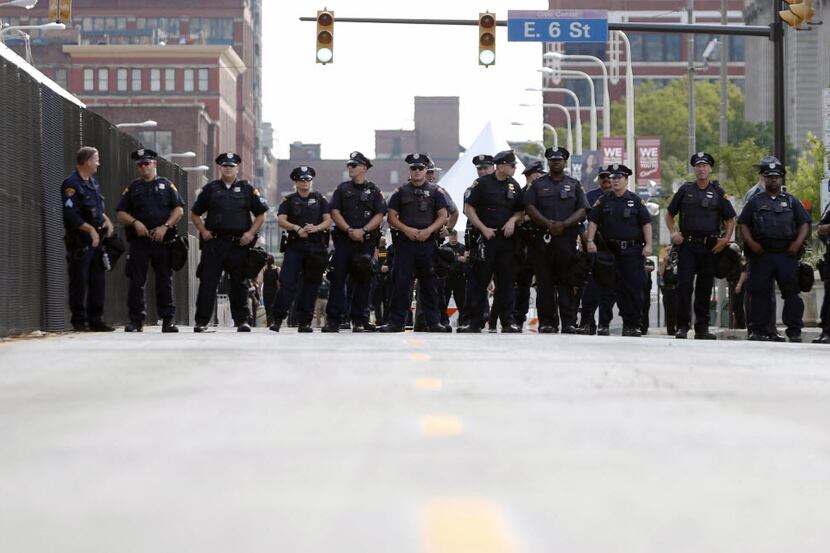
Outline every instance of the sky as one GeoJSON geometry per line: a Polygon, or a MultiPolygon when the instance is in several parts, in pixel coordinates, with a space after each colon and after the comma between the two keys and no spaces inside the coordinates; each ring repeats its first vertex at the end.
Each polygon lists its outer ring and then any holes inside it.
{"type": "Polygon", "coordinates": [[[414,96],[460,96],[460,143],[467,148],[490,119],[498,135],[507,140],[541,140],[542,108],[519,107],[520,103],[541,104],[541,93],[525,92],[525,88],[540,88],[542,75],[535,70],[542,65],[540,43],[508,43],[506,26],[497,28],[496,64],[489,68],[478,65],[478,26],[449,26],[351,23],[337,22],[337,17],[374,17],[466,19],[475,20],[480,12],[493,11],[499,20],[506,20],[508,9],[548,9],[546,0],[525,0],[520,4],[503,0],[422,0],[416,3],[373,0],[265,0],[263,18],[263,120],[272,122],[275,132],[275,150],[281,160],[288,157],[290,142],[322,143],[322,158],[345,158],[353,149],[374,156],[374,129],[413,129],[414,96]],[[299,22],[299,16],[313,16],[324,7],[335,11],[333,64],[315,64],[315,22],[299,22]]]}

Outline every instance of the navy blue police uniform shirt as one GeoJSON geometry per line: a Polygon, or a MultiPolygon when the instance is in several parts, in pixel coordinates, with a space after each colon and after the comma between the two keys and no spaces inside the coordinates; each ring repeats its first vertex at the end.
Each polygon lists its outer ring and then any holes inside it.
{"type": "Polygon", "coordinates": [[[304,199],[296,192],[285,197],[278,207],[278,215],[284,215],[288,216],[288,222],[302,226],[305,224],[321,224],[323,215],[330,213],[331,206],[323,194],[312,192],[304,199]],[[319,203],[319,210],[318,214],[315,218],[320,220],[314,221],[307,220],[296,222],[302,220],[296,217],[299,215],[292,212],[292,204],[294,198],[298,198],[303,210],[303,218],[312,211],[317,212],[317,208],[313,208],[315,203],[319,203]]]}
{"type": "Polygon", "coordinates": [[[782,191],[774,198],[766,192],[762,192],[755,195],[745,204],[741,213],[738,219],[738,223],[746,225],[753,229],[753,233],[759,229],[754,229],[755,217],[756,213],[762,205],[773,206],[777,204],[783,208],[787,208],[792,210],[795,230],[792,239],[794,239],[800,225],[811,222],[811,217],[799,200],[790,194],[782,191]]]}
{"type": "Polygon", "coordinates": [[[476,209],[476,213],[483,224],[489,228],[501,228],[513,214],[523,210],[524,206],[523,193],[520,185],[512,177],[502,181],[498,180],[494,172],[477,179],[473,184],[465,200],[466,203],[476,209]],[[500,203],[503,207],[498,207],[500,203]]]}
{"type": "Polygon", "coordinates": [[[196,198],[191,211],[199,217],[207,211],[206,227],[209,231],[241,235],[249,230],[251,225],[250,213],[259,216],[268,210],[267,202],[249,182],[244,180],[238,180],[228,186],[219,178],[206,184],[196,198]]]}
{"type": "MultiPolygon", "coordinates": [[[[537,179],[524,190],[524,206],[533,205],[547,219],[559,221],[563,221],[579,209],[585,209],[586,211],[590,208],[581,185],[577,180],[567,176],[557,180],[553,179],[549,174],[537,179]]],[[[579,228],[575,227],[569,231],[579,228]]]]}
{"type": "MultiPolygon", "coordinates": [[[[438,192],[437,186],[433,185],[429,189],[436,191],[433,202],[433,215],[429,224],[421,228],[426,228],[434,222],[435,216],[440,209],[447,209],[448,207],[446,198],[444,194],[438,192]]],[[[390,197],[388,203],[388,208],[396,211],[400,217],[401,211],[401,187],[398,187],[390,197]]],[[[425,184],[421,187],[426,190],[427,184],[425,184]]],[[[403,221],[402,222],[408,226],[412,226],[403,221]]],[[[419,188],[413,186],[413,188],[419,188]]]]}
{"type": "Polygon", "coordinates": [[[642,199],[631,191],[626,191],[620,198],[612,193],[601,196],[592,207],[588,215],[588,220],[598,225],[600,231],[605,239],[625,241],[632,240],[644,240],[642,226],[651,222],[651,217],[642,199]]]}
{"type": "Polygon", "coordinates": [[[164,177],[157,177],[151,181],[145,181],[141,179],[134,180],[123,192],[115,211],[125,211],[140,221],[149,229],[155,228],[166,223],[171,211],[178,207],[183,207],[184,203],[175,185],[164,177]]]}
{"type": "Polygon", "coordinates": [[[377,186],[370,182],[357,184],[352,181],[346,181],[337,187],[332,194],[329,206],[330,210],[337,209],[351,228],[362,228],[378,213],[385,215],[387,211],[386,201],[377,186]],[[361,213],[350,213],[345,204],[343,188],[351,187],[357,196],[357,204],[361,213]]]}
{"type": "Polygon", "coordinates": [[[68,178],[63,181],[61,188],[61,193],[63,205],[63,215],[64,227],[69,230],[75,230],[85,223],[88,223],[94,227],[99,228],[104,224],[104,198],[101,194],[100,186],[94,176],[90,177],[89,181],[84,181],[76,170],[68,178]]]}
{"type": "Polygon", "coordinates": [[[589,207],[588,206],[589,211],[596,202],[597,200],[605,194],[601,188],[597,188],[589,191],[585,193],[586,201],[589,207]]]}
{"type": "Polygon", "coordinates": [[[681,220],[681,225],[686,232],[704,234],[717,234],[720,230],[720,221],[735,218],[736,213],[731,203],[725,196],[723,189],[711,181],[705,189],[700,189],[697,184],[687,182],[678,189],[667,208],[668,212],[674,217],[680,212],[681,220]]]}
{"type": "Polygon", "coordinates": [[[447,203],[448,216],[452,215],[458,211],[457,205],[456,204],[447,190],[440,186],[436,186],[443,196],[444,196],[447,203]]]}

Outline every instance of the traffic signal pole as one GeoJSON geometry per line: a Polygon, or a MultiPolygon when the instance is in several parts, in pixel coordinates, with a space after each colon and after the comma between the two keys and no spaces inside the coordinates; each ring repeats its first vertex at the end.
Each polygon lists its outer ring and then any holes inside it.
{"type": "MultiPolygon", "coordinates": [[[[675,33],[765,37],[773,41],[774,49],[774,101],[774,138],[774,155],[785,164],[785,114],[784,91],[784,35],[781,21],[776,18],[769,26],[751,25],[740,26],[734,25],[643,22],[608,22],[608,31],[675,33]]],[[[430,19],[339,17],[337,23],[371,23],[425,25],[478,26],[480,21],[476,19],[430,19]]],[[[782,0],[774,0],[774,17],[782,7],[782,0]]],[[[301,22],[315,22],[317,17],[299,17],[301,22]]],[[[507,20],[498,20],[496,26],[507,26],[507,20]]]]}

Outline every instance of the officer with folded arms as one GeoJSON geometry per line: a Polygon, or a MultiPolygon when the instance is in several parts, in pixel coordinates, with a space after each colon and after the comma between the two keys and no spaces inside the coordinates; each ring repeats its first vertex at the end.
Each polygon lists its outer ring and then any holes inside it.
{"type": "Polygon", "coordinates": [[[198,293],[194,332],[209,332],[207,325],[212,317],[217,290],[222,272],[226,272],[229,278],[229,296],[232,316],[238,332],[250,332],[246,268],[250,248],[255,242],[258,231],[264,222],[268,207],[258,190],[247,181],[238,179],[240,156],[234,153],[222,153],[214,160],[220,169],[221,178],[207,183],[200,191],[191,210],[190,219],[199,233],[202,253],[197,275],[200,280],[198,293]],[[201,218],[207,212],[206,220],[201,218]]]}
{"type": "Polygon", "coordinates": [[[514,322],[515,292],[514,288],[516,243],[513,235],[524,214],[521,187],[513,177],[516,166],[516,155],[511,149],[497,153],[494,157],[495,172],[478,178],[473,184],[466,200],[468,217],[484,245],[484,259],[476,261],[472,269],[471,285],[468,291],[470,301],[469,322],[457,331],[477,333],[481,331],[482,321],[477,315],[483,312],[486,301],[488,284],[495,274],[495,285],[499,295],[499,315],[502,321],[502,333],[518,333],[522,331],[514,322]]]}
{"type": "Polygon", "coordinates": [[[641,336],[641,316],[646,275],[644,257],[652,255],[652,234],[651,217],[643,201],[635,194],[627,189],[628,178],[633,172],[623,164],[612,164],[607,167],[612,186],[611,193],[601,196],[592,207],[588,215],[587,248],[588,253],[596,254],[599,246],[614,254],[615,284],[618,304],[623,321],[623,336],[636,337],[641,336]],[[595,241],[598,232],[602,235],[599,244],[595,241]]]}
{"type": "Polygon", "coordinates": [[[438,230],[447,222],[447,204],[444,195],[439,192],[437,186],[426,181],[426,170],[430,160],[425,154],[413,153],[406,156],[405,161],[409,165],[410,175],[409,181],[394,192],[389,198],[387,220],[395,235],[394,250],[393,288],[389,319],[387,324],[379,328],[379,332],[403,332],[407,314],[411,305],[411,288],[413,276],[417,277],[420,287],[420,293],[427,332],[445,332],[445,327],[440,324],[439,301],[436,288],[434,264],[436,255],[438,230]]]}
{"type": "Polygon", "coordinates": [[[678,279],[677,292],[678,302],[676,339],[686,339],[691,324],[691,297],[694,288],[695,339],[716,339],[715,335],[709,332],[709,305],[714,278],[715,256],[728,246],[734,232],[736,212],[721,187],[709,179],[716,160],[709,153],[699,152],[691,156],[690,163],[695,173],[696,181],[683,184],[674,195],[667,209],[665,220],[673,243],[678,249],[678,279]],[[680,227],[679,232],[674,219],[680,214],[680,227]]]}
{"type": "Polygon", "coordinates": [[[329,204],[323,195],[313,190],[313,179],[317,173],[311,166],[301,166],[292,170],[290,177],[295,187],[295,192],[285,197],[278,208],[278,225],[288,233],[280,275],[280,286],[273,304],[272,323],[269,329],[278,333],[282,322],[287,316],[294,302],[301,275],[303,279],[298,298],[294,307],[299,333],[313,333],[311,324],[314,313],[314,306],[323,273],[328,265],[328,249],[331,220],[329,204]]]}
{"type": "Polygon", "coordinates": [[[536,238],[534,242],[534,253],[537,289],[537,306],[539,314],[539,333],[553,333],[557,302],[554,296],[554,289],[558,294],[558,304],[563,334],[583,334],[582,329],[576,326],[577,298],[573,289],[583,283],[572,281],[571,266],[576,255],[576,249],[580,226],[589,207],[579,181],[564,173],[565,162],[570,155],[566,148],[547,148],[545,156],[549,161],[550,173],[534,181],[525,194],[524,203],[527,212],[537,227],[536,238]]]}
{"type": "Polygon", "coordinates": [[[380,235],[380,230],[386,211],[386,203],[381,192],[375,184],[368,180],[367,173],[372,166],[371,161],[359,151],[351,152],[347,166],[350,180],[342,183],[335,189],[330,201],[331,216],[336,226],[333,233],[334,251],[329,279],[331,285],[326,310],[326,325],[322,328],[322,332],[339,332],[340,323],[351,319],[353,333],[372,330],[366,317],[369,307],[369,298],[372,273],[372,260],[380,235]],[[346,285],[347,278],[351,279],[351,294],[347,296],[346,285]]]}
{"type": "Polygon", "coordinates": [[[810,231],[810,216],[797,198],[782,190],[785,167],[780,163],[772,162],[761,166],[760,171],[764,178],[765,191],[754,195],[744,207],[738,219],[741,234],[747,247],[751,267],[747,283],[751,298],[748,325],[749,330],[748,339],[754,341],[769,341],[767,331],[770,315],[770,304],[769,299],[774,282],[778,283],[784,303],[782,314],[789,342],[801,342],[802,336],[804,303],[801,298],[798,280],[799,258],[802,246],[810,231]]]}
{"type": "Polygon", "coordinates": [[[106,269],[102,261],[101,240],[113,234],[113,225],[105,213],[104,201],[99,184],[94,176],[100,163],[98,150],[92,147],[82,147],[76,155],[76,170],[64,180],[61,187],[67,256],[69,276],[69,300],[72,327],[78,331],[110,332],[115,329],[102,321],[106,286],[105,277],[106,269]]]}
{"type": "Polygon", "coordinates": [[[162,317],[162,333],[174,333],[179,331],[174,323],[175,309],[169,242],[176,236],[175,226],[182,217],[184,203],[173,183],[157,174],[157,153],[150,149],[139,149],[131,154],[140,176],[125,189],[116,209],[118,221],[126,227],[130,250],[126,271],[130,282],[128,294],[128,306],[130,322],[125,328],[125,332],[142,332],[146,314],[145,289],[149,264],[152,263],[155,273],[155,285],[158,314],[162,317]]]}

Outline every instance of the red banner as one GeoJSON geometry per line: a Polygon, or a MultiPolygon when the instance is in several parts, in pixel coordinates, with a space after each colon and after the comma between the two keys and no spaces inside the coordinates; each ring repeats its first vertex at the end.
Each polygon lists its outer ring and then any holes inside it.
{"type": "Polygon", "coordinates": [[[636,139],[637,165],[637,182],[645,184],[649,181],[653,181],[657,186],[662,184],[661,166],[660,164],[661,156],[661,137],[640,137],[636,139]]]}
{"type": "Polygon", "coordinates": [[[626,150],[625,137],[601,137],[601,145],[602,165],[606,166],[610,164],[624,164],[627,157],[625,149],[626,150]]]}

